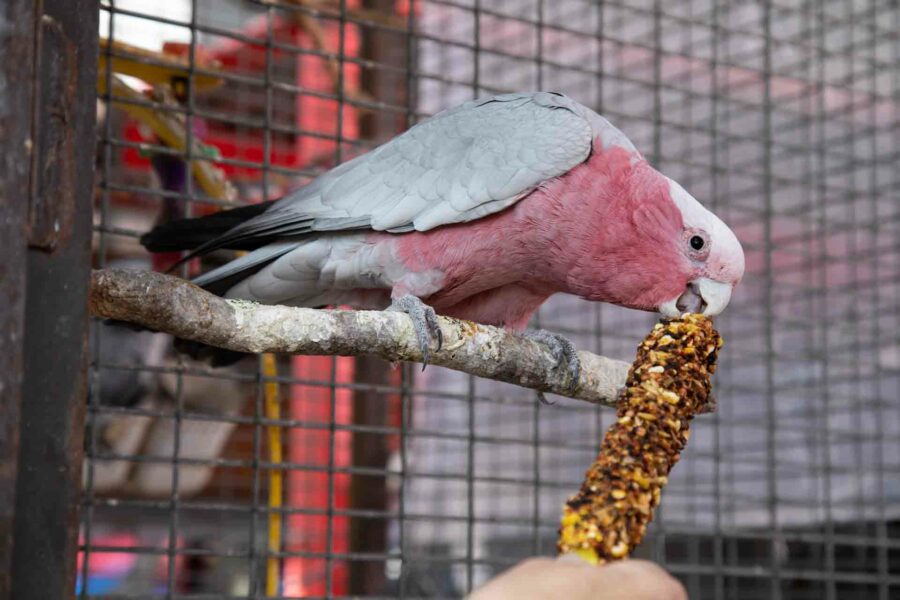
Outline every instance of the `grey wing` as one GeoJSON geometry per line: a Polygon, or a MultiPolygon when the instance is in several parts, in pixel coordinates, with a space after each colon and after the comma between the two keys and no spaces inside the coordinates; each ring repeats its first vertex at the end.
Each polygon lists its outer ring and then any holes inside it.
{"type": "Polygon", "coordinates": [[[372,229],[378,231],[423,231],[443,225],[472,220],[502,210],[537,187],[543,181],[563,174],[589,157],[593,138],[600,134],[592,118],[603,118],[565,96],[544,92],[509,94],[465,103],[421,123],[383,145],[332,170],[278,202],[265,213],[237,227],[245,234],[283,235],[351,229],[372,229]]]}
{"type": "Polygon", "coordinates": [[[504,209],[534,189],[543,181],[563,174],[586,159],[590,154],[592,138],[590,122],[566,106],[572,102],[567,98],[546,93],[506,95],[468,103],[424,122],[360,159],[348,171],[325,175],[320,189],[312,190],[312,195],[287,200],[285,209],[305,213],[310,208],[323,206],[327,212],[313,222],[313,229],[330,226],[330,221],[337,219],[360,219],[369,228],[378,231],[425,231],[439,226],[472,220],[504,209]]]}
{"type": "MultiPolygon", "coordinates": [[[[634,148],[623,134],[594,112],[563,95],[545,92],[507,94],[465,103],[422,122],[377,148],[335,168],[277,202],[266,212],[239,225],[214,242],[208,249],[243,240],[285,238],[327,231],[369,230],[395,232],[424,231],[440,226],[474,220],[504,210],[547,180],[561,175],[589,158],[594,138],[634,148]]],[[[273,250],[267,247],[251,253],[244,261],[256,262],[254,255],[261,252],[269,257],[273,250]]],[[[205,278],[214,279],[236,272],[226,268],[231,273],[210,272],[205,278]]]]}

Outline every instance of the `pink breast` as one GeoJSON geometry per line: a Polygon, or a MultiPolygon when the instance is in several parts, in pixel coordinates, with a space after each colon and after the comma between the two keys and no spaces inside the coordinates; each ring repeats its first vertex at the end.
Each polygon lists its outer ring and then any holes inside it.
{"type": "Polygon", "coordinates": [[[541,200],[534,194],[507,211],[469,223],[447,226],[428,231],[394,236],[394,253],[408,271],[418,273],[438,270],[445,274],[440,289],[423,298],[440,313],[488,324],[504,325],[516,329],[523,328],[534,312],[547,297],[556,291],[541,278],[543,267],[540,263],[547,260],[534,246],[524,228],[527,210],[541,200]]]}

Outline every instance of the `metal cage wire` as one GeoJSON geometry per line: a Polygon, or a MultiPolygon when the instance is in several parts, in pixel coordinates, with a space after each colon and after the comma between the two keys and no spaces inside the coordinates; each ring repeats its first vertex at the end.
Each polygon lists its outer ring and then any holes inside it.
{"type": "MultiPolygon", "coordinates": [[[[611,119],[655,165],[733,226],[747,253],[747,274],[731,306],[716,323],[727,342],[715,380],[718,411],[697,421],[687,452],[675,469],[640,555],[660,562],[684,582],[691,598],[900,598],[900,338],[900,186],[898,182],[900,91],[900,8],[894,0],[774,1],[394,0],[102,0],[100,36],[110,41],[101,51],[94,242],[95,265],[153,266],[135,239],[159,219],[202,214],[224,206],[280,197],[322,171],[365,151],[439,110],[488,93],[536,89],[562,91],[611,119]],[[114,85],[116,58],[171,70],[168,95],[125,77],[140,94],[123,96],[114,85]],[[134,109],[144,109],[182,123],[182,146],[165,141],[134,109]],[[197,165],[219,169],[237,190],[233,200],[200,183],[197,165]],[[138,58],[120,42],[154,51],[138,58]]],[[[590,463],[613,412],[566,399],[542,406],[532,392],[431,367],[421,374],[371,359],[281,357],[274,370],[261,359],[218,370],[175,354],[164,336],[120,330],[94,323],[79,565],[79,598],[458,597],[526,556],[552,553],[561,507],[590,463]]],[[[571,337],[578,347],[629,361],[654,316],[556,296],[541,309],[536,324],[571,337]]]]}

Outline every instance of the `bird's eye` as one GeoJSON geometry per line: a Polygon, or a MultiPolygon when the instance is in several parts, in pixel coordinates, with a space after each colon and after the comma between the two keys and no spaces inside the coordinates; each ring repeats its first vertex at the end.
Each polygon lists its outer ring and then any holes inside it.
{"type": "Polygon", "coordinates": [[[683,247],[690,258],[695,261],[705,261],[709,254],[711,246],[711,241],[707,232],[699,228],[687,228],[683,233],[683,247]]]}

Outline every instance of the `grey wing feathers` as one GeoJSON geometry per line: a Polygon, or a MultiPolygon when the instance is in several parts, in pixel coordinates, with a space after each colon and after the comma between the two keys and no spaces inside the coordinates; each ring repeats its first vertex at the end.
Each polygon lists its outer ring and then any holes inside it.
{"type": "Polygon", "coordinates": [[[322,175],[308,185],[283,198],[264,213],[237,226],[204,250],[239,240],[301,235],[323,231],[371,230],[393,232],[424,231],[444,225],[477,219],[507,208],[548,179],[562,175],[588,158],[595,138],[635,149],[623,134],[596,113],[565,96],[545,91],[502,95],[469,102],[435,115],[381,146],[322,175]]]}
{"type": "Polygon", "coordinates": [[[235,259],[218,268],[208,272],[192,280],[194,284],[203,287],[211,283],[254,268],[277,258],[297,247],[297,240],[286,240],[267,245],[235,259]]]}
{"type": "Polygon", "coordinates": [[[236,235],[299,233],[345,229],[373,229],[379,231],[427,230],[439,226],[473,219],[501,210],[533,189],[543,181],[563,174],[589,157],[593,137],[598,135],[591,117],[603,118],[566,97],[545,92],[510,94],[469,102],[430,118],[383,145],[320,176],[310,184],[274,204],[267,212],[233,230],[236,235]]]}

